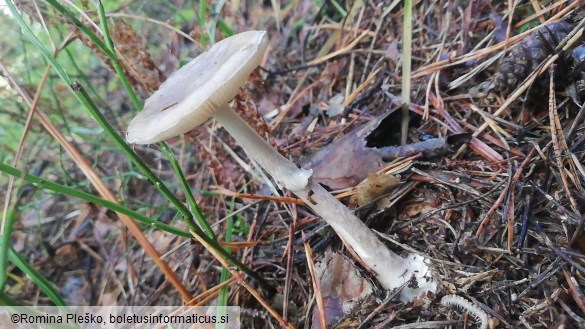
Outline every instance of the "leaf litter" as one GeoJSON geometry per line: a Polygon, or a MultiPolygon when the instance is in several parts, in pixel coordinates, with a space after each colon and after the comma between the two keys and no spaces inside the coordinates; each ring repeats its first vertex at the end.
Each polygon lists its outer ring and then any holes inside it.
{"type": "MultiPolygon", "coordinates": [[[[585,205],[583,157],[583,108],[577,95],[583,91],[583,40],[576,38],[568,51],[557,50],[572,32],[579,33],[581,20],[562,22],[583,10],[582,1],[555,1],[548,3],[518,1],[513,11],[505,1],[436,2],[422,1],[414,6],[412,114],[408,145],[399,146],[396,125],[401,119],[394,113],[400,102],[401,7],[388,1],[323,2],[297,1],[281,8],[278,31],[271,6],[231,4],[222,8],[221,15],[229,18],[235,31],[261,27],[271,32],[271,52],[256,82],[236,100],[238,109],[260,107],[262,117],[253,115],[247,119],[284,154],[314,169],[314,177],[348,203],[352,195],[365,194],[364,201],[354,201],[363,215],[397,253],[415,250],[430,257],[441,278],[441,291],[427,303],[402,304],[374,286],[369,302],[356,303],[338,327],[460,327],[481,325],[463,309],[446,309],[439,304],[444,296],[457,295],[487,314],[490,327],[584,327],[583,291],[584,279],[583,210],[585,205]],[[372,217],[361,209],[379,197],[387,200],[379,216],[372,217]],[[552,64],[557,75],[546,77],[552,64]],[[449,83],[465,76],[455,88],[449,83]],[[477,87],[488,82],[478,97],[477,87]],[[499,60],[496,51],[505,51],[499,60]]],[[[234,192],[261,193],[264,183],[239,164],[247,162],[245,154],[220,130],[200,130],[187,135],[187,144],[178,139],[171,142],[195,191],[207,191],[217,185],[216,193],[200,193],[198,200],[213,223],[227,216],[229,207],[239,211],[235,241],[249,242],[248,247],[236,250],[238,256],[261,276],[271,278],[280,295],[265,295],[294,327],[313,327],[315,310],[301,236],[304,232],[324,270],[342,274],[360,272],[360,277],[369,277],[363,268],[356,270],[337,240],[318,219],[303,206],[285,201],[253,201],[234,192]],[[327,247],[342,259],[341,267],[329,265],[327,247]]],[[[71,300],[174,304],[178,297],[145,262],[140,250],[127,249],[114,238],[100,240],[90,228],[72,235],[75,226],[48,223],[39,228],[57,247],[73,236],[80,241],[61,251],[76,255],[69,264],[50,263],[37,246],[25,245],[45,269],[45,275],[62,288],[104,280],[98,295],[71,296],[71,300]],[[99,253],[107,262],[97,267],[92,251],[99,253]],[[68,270],[72,267],[86,271],[88,277],[81,277],[68,270]],[[118,269],[106,276],[108,268],[118,269]],[[123,254],[128,260],[117,261],[123,254]]],[[[201,245],[165,238],[158,247],[176,251],[168,256],[193,294],[202,294],[218,284],[220,266],[201,245]]],[[[139,75],[132,83],[138,88],[152,89],[143,78],[163,71],[148,65],[159,62],[141,38],[122,23],[113,26],[120,38],[134,41],[119,50],[127,54],[139,75]]],[[[247,327],[266,328],[273,326],[264,309],[234,281],[230,283],[230,304],[242,306],[247,327]]],[[[163,199],[139,179],[130,179],[127,185],[109,182],[130,200],[147,200],[152,204],[163,204],[163,199]]],[[[343,280],[337,275],[321,280],[330,297],[350,290],[368,279],[343,280]]],[[[55,206],[41,210],[45,218],[83,207],[55,197],[55,206]]],[[[169,164],[156,158],[150,165],[171,181],[169,164]]],[[[182,28],[198,38],[206,32],[186,23],[182,28]]],[[[114,152],[105,152],[100,155],[110,163],[123,163],[114,152]]],[[[115,221],[117,216],[92,210],[81,221],[104,215],[115,221]]],[[[24,289],[13,289],[22,300],[35,298],[24,289]]],[[[44,6],[31,17],[53,15],[44,6]]],[[[69,166],[71,176],[79,175],[79,169],[69,166]]],[[[178,49],[194,56],[184,43],[178,49]]],[[[170,221],[174,216],[171,211],[160,218],[170,221]]],[[[17,224],[17,236],[27,231],[17,224]]],[[[145,23],[145,34],[154,29],[145,23]]],[[[111,101],[125,101],[115,94],[111,101]]],[[[139,148],[143,155],[154,151],[139,148]]],[[[107,62],[100,73],[108,73],[107,62]]]]}

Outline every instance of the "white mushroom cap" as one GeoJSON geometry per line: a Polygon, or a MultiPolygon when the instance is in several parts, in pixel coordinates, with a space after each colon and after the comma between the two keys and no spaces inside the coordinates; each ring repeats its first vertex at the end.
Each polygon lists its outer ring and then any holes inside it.
{"type": "Polygon", "coordinates": [[[237,93],[240,87],[244,85],[255,68],[260,64],[268,43],[268,39],[265,31],[248,31],[233,36],[220,41],[169,77],[151,97],[146,100],[143,111],[139,112],[129,125],[126,138],[129,143],[148,144],[157,142],[186,133],[205,122],[218,110],[223,108],[237,93]]]}

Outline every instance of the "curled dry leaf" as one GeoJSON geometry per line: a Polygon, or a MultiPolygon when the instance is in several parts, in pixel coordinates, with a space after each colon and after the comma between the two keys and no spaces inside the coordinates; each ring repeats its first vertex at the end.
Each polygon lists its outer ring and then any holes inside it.
{"type": "Polygon", "coordinates": [[[400,184],[400,180],[396,177],[380,173],[373,173],[369,174],[366,182],[358,187],[358,189],[354,195],[350,199],[350,205],[360,207],[365,205],[377,198],[389,192],[393,188],[400,184]]]}
{"type": "Polygon", "coordinates": [[[349,133],[337,141],[332,143],[327,146],[322,148],[303,161],[302,167],[313,169],[313,179],[318,182],[324,184],[333,189],[340,189],[355,186],[365,179],[369,173],[378,171],[384,167],[385,163],[376,149],[366,147],[366,138],[379,124],[386,117],[380,117],[349,133]]]}
{"type": "Polygon", "coordinates": [[[440,138],[436,138],[401,146],[368,147],[368,140],[371,134],[375,131],[386,138],[390,133],[380,128],[393,112],[391,112],[372,120],[363,126],[347,134],[341,138],[316,152],[302,162],[303,168],[313,168],[313,179],[322,184],[326,185],[332,189],[341,189],[355,186],[364,180],[371,173],[376,172],[384,168],[388,162],[401,157],[408,157],[420,153],[425,157],[431,157],[451,152],[471,140],[471,135],[467,133],[457,134],[440,138]]]}

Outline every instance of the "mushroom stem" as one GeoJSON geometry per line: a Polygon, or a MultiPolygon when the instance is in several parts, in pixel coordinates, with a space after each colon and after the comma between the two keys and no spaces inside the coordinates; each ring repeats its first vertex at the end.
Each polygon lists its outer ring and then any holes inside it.
{"type": "Polygon", "coordinates": [[[216,112],[213,116],[228,132],[246,152],[246,153],[262,167],[280,184],[294,193],[305,189],[312,174],[312,170],[299,169],[296,165],[272,148],[272,146],[262,138],[227,104],[225,107],[216,112]]]}
{"type": "MultiPolygon", "coordinates": [[[[405,259],[397,255],[388,249],[369,228],[344,205],[334,197],[320,185],[311,179],[312,170],[300,169],[294,164],[276,151],[263,139],[241,118],[231,108],[227,107],[217,112],[214,117],[227,131],[247,153],[249,157],[258,162],[273,178],[295,194],[328,223],[346,244],[351,247],[366,265],[375,273],[377,278],[384,288],[393,289],[401,286],[417,272],[417,278],[428,277],[430,272],[423,257],[418,256],[405,259]]],[[[423,285],[422,280],[418,280],[419,286],[423,285]]]]}

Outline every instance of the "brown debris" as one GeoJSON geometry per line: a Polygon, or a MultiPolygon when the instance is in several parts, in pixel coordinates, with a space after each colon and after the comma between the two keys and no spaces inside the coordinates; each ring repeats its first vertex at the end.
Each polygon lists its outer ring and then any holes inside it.
{"type": "Polygon", "coordinates": [[[121,63],[127,76],[129,77],[131,83],[135,86],[138,84],[144,88],[150,94],[159,87],[166,78],[156,65],[148,52],[148,48],[139,38],[131,26],[124,21],[120,19],[110,28],[110,34],[117,50],[121,56],[121,63]]]}
{"type": "Polygon", "coordinates": [[[395,177],[379,173],[370,173],[365,183],[359,186],[355,194],[351,196],[349,201],[350,205],[357,206],[361,207],[369,203],[375,199],[389,192],[393,188],[397,186],[401,181],[395,177]]]}
{"type": "MultiPolygon", "coordinates": [[[[138,37],[130,25],[120,19],[112,26],[110,26],[110,32],[121,66],[131,85],[135,88],[139,88],[147,94],[151,94],[166,79],[163,74],[156,65],[148,52],[148,48],[138,37]]],[[[70,31],[86,46],[92,50],[102,61],[109,68],[112,73],[116,74],[115,70],[108,56],[104,53],[81,31],[76,27],[70,24],[70,31]]],[[[99,35],[93,25],[86,26],[97,35],[99,35]]]]}
{"type": "MultiPolygon", "coordinates": [[[[224,37],[223,23],[235,32],[265,28],[270,34],[270,50],[264,62],[232,104],[253,127],[281,153],[315,172],[313,178],[332,189],[343,202],[357,204],[356,214],[379,233],[396,253],[415,251],[429,257],[441,277],[441,290],[424,303],[400,304],[390,293],[373,286],[371,295],[344,312],[341,301],[360,295],[368,279],[346,277],[360,267],[318,217],[285,191],[267,189],[267,181],[223,130],[213,124],[167,142],[175,153],[201,208],[224,242],[227,217],[233,222],[232,253],[273,284],[275,295],[234,270],[236,278],[220,283],[221,265],[202,244],[150,230],[147,235],[186,287],[200,304],[214,303],[222,285],[228,288],[230,305],[241,306],[245,321],[243,328],[316,327],[321,323],[304,246],[309,246],[318,261],[328,249],[342,262],[323,266],[332,273],[319,282],[326,315],[341,315],[328,326],[373,328],[460,327],[474,325],[466,311],[444,309],[439,302],[446,295],[458,295],[488,314],[490,328],[577,328],[584,323],[585,237],[585,136],[581,101],[565,94],[567,84],[582,78],[585,47],[580,39],[565,53],[553,50],[581,20],[566,16],[569,11],[583,6],[583,1],[517,1],[513,11],[504,0],[456,2],[419,1],[414,5],[413,68],[410,112],[413,118],[406,147],[396,147],[396,110],[400,105],[402,11],[401,2],[383,1],[323,1],[319,8],[314,1],[301,0],[275,10],[268,3],[232,2],[204,18],[208,26],[182,20],[178,3],[154,10],[145,2],[145,12],[131,14],[156,19],[186,31],[196,31],[197,46],[178,37],[144,46],[143,36],[160,40],[160,25],[113,18],[112,31],[126,71],[139,91],[152,90],[163,78],[152,63],[177,63],[209,46],[209,27],[215,27],[215,41],[224,37]],[[546,93],[523,84],[546,58],[557,73],[551,79],[533,78],[546,87],[546,93]],[[478,97],[472,89],[486,81],[492,94],[478,97]],[[498,64],[487,62],[495,52],[506,50],[508,55],[498,64]],[[466,78],[450,90],[449,84],[462,76],[466,78]],[[149,56],[150,51],[167,57],[160,60],[149,56]],[[164,12],[175,5],[178,12],[164,12]]],[[[179,295],[145,257],[142,249],[128,242],[116,216],[104,210],[87,212],[77,200],[31,188],[25,210],[13,233],[16,248],[72,301],[112,304],[177,304],[179,295]]],[[[96,134],[87,139],[70,136],[108,179],[104,182],[127,206],[175,226],[177,213],[127,162],[106,139],[96,134]]],[[[83,172],[53,144],[43,148],[27,143],[27,170],[33,171],[40,158],[50,163],[44,177],[84,188],[83,172]]],[[[183,192],[158,146],[134,148],[183,201],[183,192]]],[[[24,302],[50,303],[17,269],[9,268],[11,279],[6,292],[24,302]]],[[[105,101],[117,119],[126,117],[117,109],[130,108],[123,93],[95,84],[96,93],[110,96],[105,101]]],[[[69,102],[51,102],[40,102],[51,113],[62,113],[67,122],[93,122],[69,112],[69,102]]],[[[39,11],[29,4],[25,12],[50,25],[64,23],[42,2],[39,11]]],[[[97,59],[106,59],[84,36],[76,32],[97,59]]],[[[95,69],[96,76],[112,76],[105,66],[95,69]]],[[[17,122],[24,121],[19,111],[8,118],[17,122]]],[[[58,129],[71,129],[58,122],[58,129]]],[[[119,10],[131,12],[133,5],[119,10]]]]}
{"type": "Polygon", "coordinates": [[[575,25],[570,23],[565,20],[549,24],[540,28],[531,35],[514,46],[499,65],[497,72],[493,76],[493,81],[489,88],[498,91],[511,91],[533,71],[539,67],[548,56],[553,54],[556,47],[569,33],[575,25]]]}
{"type": "MultiPolygon", "coordinates": [[[[321,291],[325,306],[326,314],[325,313],[326,323],[330,325],[337,322],[345,316],[351,313],[357,304],[373,292],[372,285],[369,281],[363,278],[359,273],[353,262],[347,258],[337,253],[327,251],[321,261],[317,265],[317,276],[320,283],[321,291]]],[[[319,312],[315,307],[313,310],[313,329],[322,329],[320,322],[315,320],[319,318],[319,312]]]]}

